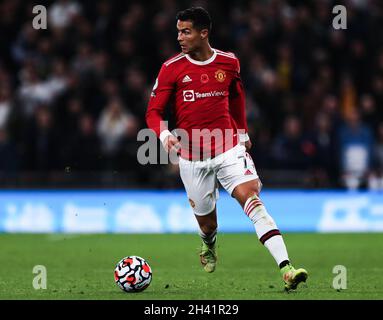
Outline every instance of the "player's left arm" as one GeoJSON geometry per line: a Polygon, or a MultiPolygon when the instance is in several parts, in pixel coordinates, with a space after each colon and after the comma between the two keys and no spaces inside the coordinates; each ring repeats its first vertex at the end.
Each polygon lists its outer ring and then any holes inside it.
{"type": "Polygon", "coordinates": [[[234,76],[229,89],[229,110],[232,117],[236,123],[238,130],[240,130],[239,137],[241,143],[245,145],[248,151],[251,147],[251,143],[250,139],[248,135],[248,129],[246,117],[246,109],[245,92],[242,81],[240,75],[240,64],[237,58],[235,67],[234,76]]]}

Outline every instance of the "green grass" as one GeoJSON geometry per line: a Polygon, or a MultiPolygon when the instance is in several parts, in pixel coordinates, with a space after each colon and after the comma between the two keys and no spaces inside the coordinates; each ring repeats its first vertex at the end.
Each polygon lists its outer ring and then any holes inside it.
{"type": "Polygon", "coordinates": [[[381,245],[383,241],[383,234],[284,234],[292,263],[297,267],[305,267],[309,273],[309,280],[294,292],[288,294],[284,292],[281,277],[275,262],[266,249],[259,243],[255,234],[220,234],[218,240],[219,263],[215,273],[209,274],[205,273],[199,263],[198,250],[200,238],[195,234],[137,235],[70,235],[58,234],[54,235],[0,234],[0,299],[123,299],[127,300],[140,299],[150,300],[169,299],[238,299],[242,300],[257,299],[383,299],[383,260],[381,245]],[[153,269],[153,282],[144,292],[129,294],[122,292],[114,282],[113,273],[115,264],[123,257],[129,255],[138,255],[147,259],[153,269]],[[339,291],[332,288],[333,279],[336,275],[332,272],[334,265],[344,265],[347,269],[347,289],[339,291]],[[35,290],[32,285],[34,275],[32,270],[35,265],[44,265],[47,269],[47,289],[35,290]]]}

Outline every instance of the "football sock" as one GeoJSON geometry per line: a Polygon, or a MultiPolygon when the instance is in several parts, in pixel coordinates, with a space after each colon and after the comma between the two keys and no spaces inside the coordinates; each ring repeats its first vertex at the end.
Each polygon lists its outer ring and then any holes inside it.
{"type": "Polygon", "coordinates": [[[258,237],[261,242],[269,251],[274,258],[278,265],[287,260],[289,260],[287,250],[281,234],[277,227],[277,226],[273,219],[268,213],[265,207],[258,196],[254,195],[247,200],[244,207],[244,210],[246,214],[251,220],[253,223],[258,237]]]}
{"type": "Polygon", "coordinates": [[[203,242],[210,247],[214,245],[216,241],[217,231],[217,229],[216,229],[210,234],[206,234],[201,230],[200,229],[199,234],[203,242]]]}
{"type": "Polygon", "coordinates": [[[281,269],[288,265],[290,265],[290,261],[289,260],[285,260],[283,261],[279,264],[279,268],[281,269]]]}

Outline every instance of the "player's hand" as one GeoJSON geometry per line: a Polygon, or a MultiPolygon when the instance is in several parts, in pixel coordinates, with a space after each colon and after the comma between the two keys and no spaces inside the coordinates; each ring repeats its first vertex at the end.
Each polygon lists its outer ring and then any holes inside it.
{"type": "Polygon", "coordinates": [[[251,141],[247,133],[240,133],[239,136],[239,140],[241,145],[245,146],[246,151],[249,151],[251,149],[252,145],[251,141]]]}
{"type": "Polygon", "coordinates": [[[168,153],[172,152],[176,152],[178,153],[181,147],[181,145],[178,140],[174,135],[170,135],[165,139],[164,146],[165,149],[168,153]]]}

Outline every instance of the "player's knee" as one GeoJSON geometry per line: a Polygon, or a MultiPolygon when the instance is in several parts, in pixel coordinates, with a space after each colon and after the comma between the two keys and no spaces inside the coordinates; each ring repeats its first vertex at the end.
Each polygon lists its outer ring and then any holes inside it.
{"type": "Polygon", "coordinates": [[[244,199],[248,199],[251,197],[255,196],[259,197],[262,185],[259,179],[254,181],[250,184],[246,186],[248,187],[242,189],[242,193],[241,198],[244,199]]]}
{"type": "Polygon", "coordinates": [[[261,192],[262,184],[260,180],[261,179],[257,179],[254,185],[254,190],[253,190],[255,194],[255,195],[259,196],[260,192],[261,192]]]}

